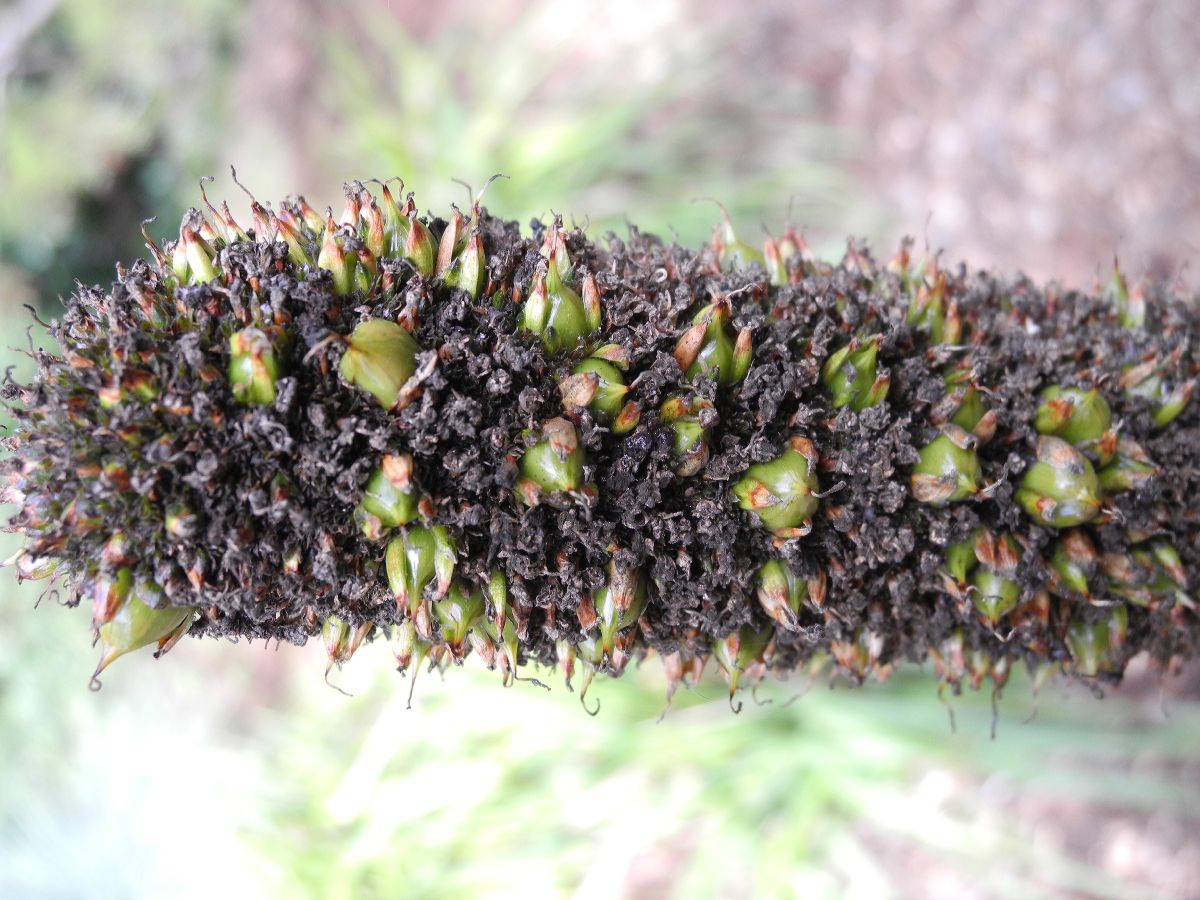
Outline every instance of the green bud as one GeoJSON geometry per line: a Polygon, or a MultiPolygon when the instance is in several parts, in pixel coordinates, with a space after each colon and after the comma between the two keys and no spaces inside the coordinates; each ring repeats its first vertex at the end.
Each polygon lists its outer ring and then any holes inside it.
{"type": "Polygon", "coordinates": [[[1113,276],[1106,288],[1104,293],[1112,304],[1122,327],[1129,329],[1140,329],[1145,326],[1146,308],[1144,292],[1139,289],[1129,290],[1127,280],[1114,259],[1113,276]]]}
{"type": "Polygon", "coordinates": [[[927,284],[925,279],[918,277],[915,284],[910,287],[911,299],[906,318],[906,324],[928,332],[932,345],[949,344],[958,344],[962,335],[962,325],[957,306],[953,301],[947,302],[945,297],[947,286],[945,274],[937,268],[936,263],[932,263],[932,285],[927,284]]]}
{"type": "MultiPolygon", "coordinates": [[[[434,599],[444,597],[450,585],[457,560],[457,550],[452,537],[444,526],[412,527],[390,541],[385,552],[385,566],[389,584],[401,613],[416,618],[422,605],[423,595],[427,586],[434,583],[434,599]]],[[[428,636],[423,623],[417,622],[424,638],[428,636]]]]}
{"type": "Polygon", "coordinates": [[[93,604],[93,627],[98,628],[111,621],[120,609],[125,606],[130,596],[134,581],[132,571],[127,567],[121,567],[113,575],[101,575],[92,582],[91,589],[93,604]]]}
{"type": "Polygon", "coordinates": [[[736,234],[726,207],[718,202],[721,212],[722,223],[713,230],[712,246],[719,267],[726,271],[739,268],[745,268],[754,263],[765,265],[764,257],[758,251],[741,241],[736,234]]]}
{"type": "Polygon", "coordinates": [[[959,588],[964,587],[967,583],[969,572],[978,564],[975,550],[976,538],[973,536],[967,540],[947,547],[946,554],[946,570],[953,580],[954,586],[959,588]]]}
{"type": "Polygon", "coordinates": [[[779,245],[772,237],[768,236],[765,240],[763,253],[764,261],[768,276],[769,283],[775,287],[783,286],[789,283],[789,274],[787,269],[786,262],[779,245]]]}
{"type": "Polygon", "coordinates": [[[412,619],[408,619],[391,627],[388,633],[388,642],[397,661],[397,670],[403,674],[411,667],[412,671],[407,709],[411,709],[411,703],[416,680],[424,663],[433,648],[430,641],[420,636],[412,619]]]}
{"type": "Polygon", "coordinates": [[[478,300],[482,294],[486,285],[487,266],[483,240],[476,229],[469,235],[463,248],[454,257],[450,266],[441,277],[447,287],[456,287],[464,291],[474,300],[478,300]]]}
{"type": "MultiPolygon", "coordinates": [[[[194,284],[208,283],[218,278],[219,273],[213,263],[215,254],[211,246],[191,226],[185,225],[181,230],[180,240],[187,265],[187,276],[181,276],[181,280],[188,280],[194,284]]],[[[200,215],[193,210],[196,216],[200,215]]]]}
{"type": "Polygon", "coordinates": [[[1041,436],[1038,441],[1036,462],[1027,470],[1015,495],[1016,500],[1035,521],[1048,527],[1065,528],[1087,523],[1099,514],[1101,506],[1099,481],[1091,464],[1081,452],[1062,439],[1050,436],[1041,436]]]}
{"type": "Polygon", "coordinates": [[[799,630],[798,612],[806,599],[819,609],[823,606],[827,587],[826,575],[822,569],[816,578],[808,580],[797,577],[786,564],[773,559],[762,566],[756,576],[756,595],[764,611],[781,626],[790,631],[799,630]]]}
{"type": "Polygon", "coordinates": [[[1151,479],[1159,475],[1160,471],[1153,463],[1141,445],[1129,438],[1119,438],[1116,444],[1116,451],[1111,461],[1098,472],[1099,483],[1106,494],[1110,494],[1138,490],[1151,479]]]}
{"type": "Polygon", "coordinates": [[[164,517],[164,527],[170,539],[178,541],[189,540],[197,534],[201,525],[199,517],[189,506],[182,504],[173,504],[167,508],[164,517]]]}
{"type": "Polygon", "coordinates": [[[745,625],[737,631],[713,643],[713,658],[725,673],[729,686],[730,704],[735,713],[740,712],[741,704],[733,706],[733,698],[743,676],[758,682],[765,670],[764,654],[773,635],[773,628],[757,628],[751,625],[745,625]]]}
{"type": "Polygon", "coordinates": [[[953,424],[974,435],[980,444],[985,444],[994,436],[997,420],[995,412],[988,409],[979,390],[975,384],[969,368],[959,366],[945,376],[947,394],[931,412],[931,419],[939,426],[953,424]]]}
{"type": "Polygon", "coordinates": [[[508,592],[506,576],[500,569],[494,569],[490,574],[486,587],[487,599],[491,602],[494,619],[495,627],[499,633],[503,633],[508,614],[508,592]]]}
{"type": "Polygon", "coordinates": [[[1177,418],[1190,402],[1195,389],[1195,380],[1173,381],[1166,377],[1166,370],[1177,363],[1178,355],[1174,355],[1171,360],[1161,361],[1152,359],[1142,363],[1126,367],[1120,380],[1127,397],[1144,399],[1150,404],[1152,422],[1157,429],[1165,427],[1177,418]]]}
{"type": "Polygon", "coordinates": [[[973,605],[993,627],[1018,604],[1020,594],[1019,586],[999,573],[985,566],[980,566],[971,578],[973,605]]]}
{"type": "Polygon", "coordinates": [[[618,647],[618,636],[620,632],[635,625],[646,607],[648,595],[642,576],[637,570],[620,570],[613,561],[609,563],[609,582],[593,595],[593,601],[600,627],[600,649],[607,659],[613,660],[618,647]]]}
{"type": "Polygon", "coordinates": [[[274,344],[264,331],[256,328],[247,328],[233,334],[229,340],[230,357],[228,375],[235,399],[240,403],[254,405],[272,405],[276,398],[276,385],[281,373],[281,367],[274,344]]]}
{"type": "Polygon", "coordinates": [[[409,524],[418,516],[421,495],[413,479],[413,460],[410,454],[383,455],[380,466],[373,472],[366,485],[362,501],[356,509],[355,518],[366,536],[373,540],[381,536],[383,530],[409,524]]]}
{"type": "Polygon", "coordinates": [[[877,354],[882,341],[882,335],[862,340],[854,338],[850,344],[831,354],[822,367],[822,381],[831,394],[831,400],[833,408],[841,408],[849,405],[853,411],[860,412],[885,400],[890,387],[890,375],[877,375],[877,354]]]}
{"type": "Polygon", "coordinates": [[[584,489],[583,477],[586,457],[574,425],[564,418],[553,418],[546,422],[536,435],[537,441],[525,451],[520,460],[521,479],[517,487],[518,497],[532,507],[542,500],[544,494],[571,493],[584,489]]]}
{"type": "Polygon", "coordinates": [[[466,643],[469,632],[481,622],[485,611],[484,593],[478,586],[468,587],[459,580],[454,580],[451,584],[447,596],[433,604],[433,614],[441,626],[443,639],[448,646],[455,661],[461,663],[465,653],[466,643]]]}
{"type": "Polygon", "coordinates": [[[746,376],[753,358],[751,331],[744,328],[733,337],[731,328],[732,308],[729,299],[722,297],[702,309],[695,317],[692,326],[679,338],[673,356],[689,379],[703,376],[715,379],[720,386],[727,387],[740,383],[746,376]]]}
{"type": "Polygon", "coordinates": [[[116,659],[128,653],[154,643],[158,645],[156,656],[166,652],[191,627],[194,610],[190,608],[163,607],[156,609],[148,606],[136,597],[129,597],[114,612],[111,617],[97,627],[102,650],[101,659],[93,675],[93,681],[116,659]]]}
{"type": "Polygon", "coordinates": [[[962,428],[953,424],[945,426],[940,434],[919,451],[919,461],[913,470],[911,478],[912,494],[918,502],[941,506],[973,498],[979,491],[983,476],[979,460],[975,450],[977,439],[962,428]]]}
{"type": "Polygon", "coordinates": [[[1068,596],[1067,592],[1074,592],[1088,598],[1090,595],[1089,582],[1096,570],[1099,558],[1097,551],[1091,540],[1083,530],[1076,528],[1065,531],[1057,543],[1050,560],[1052,572],[1052,584],[1060,595],[1068,596]]]}
{"type": "Polygon", "coordinates": [[[1106,465],[1116,452],[1117,436],[1111,429],[1112,417],[1108,404],[1096,389],[1065,388],[1055,385],[1042,391],[1042,403],[1036,412],[1035,427],[1040,434],[1060,437],[1098,460],[1101,465],[1106,465]]]}
{"type": "Polygon", "coordinates": [[[702,397],[695,396],[688,400],[678,396],[673,396],[665,401],[660,410],[661,421],[673,429],[673,455],[677,464],[674,472],[681,477],[690,477],[700,472],[708,462],[710,452],[709,447],[710,427],[716,416],[714,405],[702,397]]]}
{"type": "Polygon", "coordinates": [[[404,242],[402,254],[419,274],[427,277],[433,275],[435,269],[437,253],[437,246],[430,232],[417,216],[415,208],[408,214],[409,226],[404,242]]]}
{"type": "Polygon", "coordinates": [[[396,322],[380,319],[371,319],[359,324],[347,340],[347,346],[340,365],[341,375],[345,381],[373,395],[383,408],[390,410],[412,399],[404,391],[406,383],[413,377],[420,347],[408,332],[396,322]]]}
{"type": "Polygon", "coordinates": [[[535,277],[530,294],[524,303],[521,324],[524,329],[542,336],[544,345],[549,352],[573,349],[589,334],[601,327],[602,317],[599,289],[594,277],[589,276],[584,279],[582,297],[572,286],[574,267],[567,253],[565,238],[558,224],[548,230],[544,252],[548,256],[544,271],[540,271],[535,277]]]}
{"type": "Polygon", "coordinates": [[[732,488],[732,492],[742,509],[756,513],[763,525],[782,538],[800,537],[807,534],[812,528],[811,518],[819,508],[819,486],[816,469],[819,457],[813,444],[805,438],[795,436],[789,439],[787,448],[783,454],[770,462],[751,465],[746,473],[732,488]]]}

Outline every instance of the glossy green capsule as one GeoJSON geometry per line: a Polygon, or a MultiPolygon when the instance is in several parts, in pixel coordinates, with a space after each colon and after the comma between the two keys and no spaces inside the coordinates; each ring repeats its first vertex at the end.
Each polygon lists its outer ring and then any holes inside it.
{"type": "Polygon", "coordinates": [[[1042,525],[1055,528],[1065,528],[1084,524],[1096,518],[1101,508],[1101,492],[1099,480],[1091,464],[1081,452],[1061,438],[1043,435],[1038,439],[1036,461],[1026,471],[1015,494],[1015,498],[1029,516],[1042,525]]]}
{"type": "Polygon", "coordinates": [[[958,344],[962,336],[962,324],[957,304],[946,298],[947,284],[945,274],[932,262],[930,275],[932,283],[928,283],[925,278],[918,277],[910,287],[911,298],[906,317],[906,324],[928,332],[931,345],[958,344]]]}
{"type": "Polygon", "coordinates": [[[1110,646],[1110,633],[1108,621],[1102,619],[1094,622],[1086,622],[1075,618],[1067,625],[1066,642],[1074,663],[1074,673],[1087,677],[1094,677],[1106,670],[1110,646]]]}
{"type": "Polygon", "coordinates": [[[357,256],[346,250],[346,235],[334,220],[330,209],[326,215],[320,247],[316,263],[318,267],[330,272],[334,294],[341,297],[348,295],[356,289],[355,271],[357,264],[357,256]]]}
{"type": "Polygon", "coordinates": [[[758,682],[765,670],[764,654],[773,636],[773,629],[769,627],[756,627],[752,625],[746,625],[724,638],[714,641],[712,651],[713,658],[724,672],[729,685],[729,701],[734,712],[740,712],[741,704],[734,706],[733,699],[743,677],[758,682]]]}
{"type": "Polygon", "coordinates": [[[1113,276],[1106,287],[1104,293],[1113,306],[1119,322],[1122,327],[1133,330],[1144,329],[1147,311],[1144,292],[1139,289],[1130,290],[1126,278],[1114,259],[1113,276]]]}
{"type": "Polygon", "coordinates": [[[919,460],[911,474],[911,488],[913,496],[918,502],[939,506],[971,499],[979,493],[983,475],[979,459],[975,450],[978,441],[976,437],[957,425],[945,425],[941,433],[919,451],[919,460]]]}
{"type": "Polygon", "coordinates": [[[806,438],[795,436],[790,438],[783,454],[770,462],[751,465],[741,479],[733,485],[732,492],[740,507],[756,514],[763,525],[783,539],[807,535],[812,527],[811,519],[819,507],[817,467],[819,457],[814,445],[806,438]]]}
{"type": "Polygon", "coordinates": [[[988,409],[981,392],[976,385],[970,369],[964,366],[959,366],[950,371],[945,377],[946,395],[931,411],[931,419],[937,426],[956,425],[974,436],[980,445],[988,443],[995,434],[997,419],[995,412],[988,409]]]}
{"type": "Polygon", "coordinates": [[[714,405],[703,397],[695,396],[686,399],[680,396],[672,396],[665,401],[660,410],[661,421],[672,429],[672,453],[676,464],[674,472],[681,477],[688,477],[698,474],[708,462],[710,452],[709,443],[711,428],[717,417],[714,405]]]}
{"type": "Polygon", "coordinates": [[[752,337],[749,329],[743,329],[733,336],[730,323],[732,319],[732,307],[728,298],[722,297],[702,309],[695,317],[692,324],[679,339],[673,354],[680,367],[691,380],[701,376],[712,378],[723,388],[739,384],[746,376],[753,358],[752,337]]]}
{"type": "Polygon", "coordinates": [[[346,382],[371,394],[383,408],[389,410],[401,405],[406,399],[405,386],[414,375],[419,345],[403,327],[391,320],[372,319],[359,324],[346,340],[346,349],[340,364],[341,375],[346,382]]]}
{"type": "Polygon", "coordinates": [[[240,403],[251,405],[269,405],[275,402],[277,382],[283,371],[275,345],[263,330],[256,328],[247,328],[233,334],[229,340],[229,359],[228,376],[235,399],[240,403]]]}
{"type": "Polygon", "coordinates": [[[719,267],[726,271],[747,267],[752,264],[767,265],[762,255],[759,251],[740,240],[734,228],[727,209],[723,204],[718,203],[721,213],[721,223],[713,230],[712,246],[719,267]]]}
{"type": "Polygon", "coordinates": [[[756,596],[765,613],[782,627],[790,631],[799,630],[798,613],[806,600],[819,610],[824,604],[827,587],[827,577],[822,569],[815,579],[803,579],[794,574],[786,564],[776,559],[763,564],[756,575],[756,596]]]}
{"type": "Polygon", "coordinates": [[[584,468],[586,457],[574,425],[565,418],[553,418],[545,423],[536,437],[536,443],[526,449],[520,460],[521,478],[517,486],[518,496],[528,505],[535,506],[547,495],[576,492],[584,488],[584,468]]]}
{"type": "Polygon", "coordinates": [[[410,454],[383,455],[380,464],[370,477],[364,489],[363,498],[355,512],[355,520],[368,538],[374,540],[379,538],[385,530],[408,524],[417,518],[422,497],[414,479],[414,464],[410,454]]]}
{"type": "Polygon", "coordinates": [[[521,327],[541,336],[545,347],[550,352],[573,349],[587,336],[602,326],[602,311],[599,287],[594,277],[589,275],[582,281],[582,294],[574,288],[574,267],[567,252],[565,236],[558,225],[548,231],[544,252],[547,257],[544,270],[535,276],[532,288],[522,308],[521,327]]]}
{"type": "Polygon", "coordinates": [[[1112,415],[1108,404],[1095,387],[1089,390],[1055,385],[1045,389],[1041,394],[1042,402],[1036,411],[1035,428],[1040,434],[1060,437],[1095,459],[1103,466],[1112,459],[1117,449],[1117,435],[1112,429],[1112,415]]]}
{"type": "Polygon", "coordinates": [[[835,409],[848,406],[856,413],[883,402],[886,398],[890,388],[890,376],[877,374],[877,355],[882,342],[882,335],[865,339],[855,339],[829,356],[822,367],[822,382],[831,393],[831,404],[835,409]]]}

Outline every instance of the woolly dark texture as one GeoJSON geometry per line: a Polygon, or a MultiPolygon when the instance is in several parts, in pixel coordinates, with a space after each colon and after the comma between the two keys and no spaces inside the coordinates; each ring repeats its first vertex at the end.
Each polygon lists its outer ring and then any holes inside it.
{"type": "MultiPolygon", "coordinates": [[[[526,430],[563,413],[557,382],[584,353],[547,355],[537,337],[518,329],[519,305],[541,260],[541,225],[524,239],[516,225],[483,215],[480,225],[488,260],[488,289],[481,303],[385,258],[394,289],[337,298],[327,272],[293,266],[283,243],[232,244],[216,260],[224,278],[211,285],[170,288],[154,266],[138,261],[108,289],[80,289],[50,329],[61,352],[39,353],[33,384],[4,387],[18,427],[8,441],[7,480],[24,506],[10,521],[35,556],[57,557],[74,600],[107,565],[99,552],[113,530],[130,536],[138,572],[159,582],[171,603],[203,610],[190,634],[306,641],[328,615],[386,625],[400,621],[383,569],[384,541],[369,541],[351,519],[365,483],[383,453],[411,452],[419,484],[458,543],[458,575],[481,581],[494,566],[506,573],[525,656],[552,663],[556,641],[582,637],[575,608],[605,581],[612,548],[646,576],[650,594],[637,645],[707,655],[713,642],[748,623],[768,622],[755,597],[755,573],[766,560],[781,559],[802,577],[825,570],[830,581],[823,611],[803,609],[797,632],[777,628],[770,666],[783,670],[867,631],[882,640],[875,663],[923,659],[956,629],[997,659],[1069,660],[1064,633],[1069,619],[1101,619],[1105,606],[1056,597],[1047,618],[992,629],[967,602],[944,590],[945,549],[983,524],[1020,539],[1022,599],[1028,601],[1047,583],[1046,555],[1056,533],[1033,523],[1012,498],[1016,483],[1034,455],[1037,393],[1049,384],[1099,386],[1123,435],[1139,442],[1164,473],[1138,490],[1108,498],[1117,515],[1091,532],[1101,553],[1126,553],[1130,525],[1173,541],[1190,573],[1198,559],[1196,501],[1200,494],[1200,407],[1193,403],[1168,428],[1153,428],[1145,401],[1127,396],[1117,383],[1124,366],[1154,357],[1178,380],[1195,374],[1196,308],[1185,299],[1150,290],[1146,328],[1122,328],[1105,298],[959,269],[946,274],[965,327],[963,348],[930,347],[927,334],[904,324],[910,298],[898,277],[855,247],[837,267],[792,258],[793,283],[774,288],[758,265],[721,272],[711,248],[688,250],[639,233],[597,244],[574,232],[567,245],[577,270],[594,273],[602,292],[606,341],[629,350],[631,394],[644,412],[636,430],[617,436],[582,414],[577,421],[597,496],[526,508],[513,493],[526,430]],[[998,419],[997,437],[979,450],[988,496],[940,509],[914,501],[908,482],[920,448],[935,435],[930,410],[945,395],[945,364],[967,360],[998,419]],[[320,342],[369,318],[417,320],[414,337],[437,364],[412,406],[391,413],[338,377],[339,344],[320,342]],[[793,433],[808,437],[820,453],[821,506],[810,535],[780,543],[730,497],[730,487],[751,464],[771,460],[793,433]],[[734,327],[752,329],[754,361],[743,384],[724,390],[708,379],[688,382],[671,353],[697,309],[722,293],[733,293],[734,327]],[[227,381],[228,339],[256,307],[290,336],[275,404],[264,408],[236,404],[227,381]],[[825,358],[855,335],[883,335],[879,361],[893,381],[886,401],[861,413],[833,409],[819,375],[825,358]],[[674,475],[670,432],[655,412],[666,397],[695,392],[716,405],[710,461],[698,476],[674,475]],[[160,396],[104,409],[96,399],[107,378],[130,366],[153,373],[160,396]],[[199,527],[186,541],[167,536],[163,516],[180,502],[199,514],[199,527]],[[147,295],[161,299],[169,320],[151,329],[138,309],[147,295]],[[298,549],[302,564],[290,575],[281,562],[298,549]]],[[[1131,606],[1128,638],[1113,671],[1139,649],[1162,661],[1196,652],[1196,615],[1168,600],[1149,608],[1131,606]]]]}

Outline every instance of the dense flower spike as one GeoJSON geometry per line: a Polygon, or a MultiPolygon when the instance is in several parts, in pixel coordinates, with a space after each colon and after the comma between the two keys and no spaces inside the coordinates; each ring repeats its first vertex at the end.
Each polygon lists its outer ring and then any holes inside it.
{"type": "Polygon", "coordinates": [[[736,689],[757,684],[767,671],[825,667],[853,682],[886,677],[899,660],[930,658],[944,687],[1002,687],[1016,662],[1111,681],[1140,650],[1164,665],[1196,653],[1200,626],[1188,576],[1200,556],[1200,412],[1189,403],[1199,371],[1196,304],[1117,277],[1098,297],[911,260],[907,244],[887,268],[855,244],[840,265],[818,262],[791,228],[760,255],[739,240],[725,216],[711,245],[694,252],[636,233],[601,246],[556,220],[526,236],[480,207],[427,219],[401,184],[348,182],[336,216],[296,197],[270,207],[253,200],[248,228],[206,198],[162,249],[147,235],[152,260],[120,268],[110,290],[82,286],[50,329],[58,350],[36,353],[33,384],[7,381],[0,392],[13,419],[0,480],[24,546],[9,561],[17,573],[90,608],[104,660],[189,634],[325,641],[329,671],[386,636],[402,672],[447,668],[473,657],[511,685],[534,663],[561,666],[591,712],[590,685],[657,651],[670,687],[694,686],[711,659],[736,689]]]}

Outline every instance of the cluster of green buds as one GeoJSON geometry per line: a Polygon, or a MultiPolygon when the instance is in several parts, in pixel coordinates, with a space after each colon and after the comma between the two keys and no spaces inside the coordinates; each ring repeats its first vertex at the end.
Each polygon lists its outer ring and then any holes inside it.
{"type": "Polygon", "coordinates": [[[1066,528],[1084,524],[1096,518],[1101,510],[1101,490],[1099,480],[1089,460],[1076,448],[1061,438],[1044,435],[1038,438],[1035,462],[1027,469],[1015,494],[1015,498],[1029,516],[1042,525],[1054,528],[1066,528]]]}
{"type": "MultiPolygon", "coordinates": [[[[109,575],[98,575],[92,583],[93,625],[102,649],[101,658],[93,676],[93,680],[117,658],[151,644],[157,644],[156,655],[166,653],[191,627],[195,609],[167,606],[166,597],[160,586],[148,577],[134,574],[126,565],[109,575]]],[[[108,559],[115,559],[119,552],[114,549],[107,553],[108,559]]],[[[114,544],[111,538],[106,548],[114,544]]]]}
{"type": "Polygon", "coordinates": [[[275,402],[278,379],[283,375],[280,348],[281,339],[276,328],[270,327],[266,329],[248,328],[234,333],[229,340],[229,356],[228,377],[235,399],[240,403],[251,405],[269,405],[275,402]]]}
{"type": "Polygon", "coordinates": [[[425,596],[426,588],[433,584],[433,599],[437,600],[447,595],[457,562],[457,547],[447,528],[435,525],[430,527],[418,526],[404,529],[401,534],[389,541],[385,553],[385,567],[388,581],[400,613],[414,620],[419,637],[428,641],[432,633],[429,605],[425,596]]]}
{"type": "Polygon", "coordinates": [[[690,380],[702,376],[714,379],[722,387],[729,387],[740,383],[748,372],[753,356],[751,331],[744,328],[734,335],[732,331],[732,306],[727,296],[722,296],[702,308],[693,319],[693,323],[679,338],[673,354],[681,369],[690,380]]]}
{"type": "Polygon", "coordinates": [[[798,615],[805,601],[818,611],[824,606],[827,593],[827,574],[821,568],[815,578],[803,579],[796,575],[786,563],[773,559],[761,567],[756,576],[756,595],[765,613],[778,624],[789,631],[796,631],[800,628],[798,615]]]}
{"type": "Polygon", "coordinates": [[[1128,397],[1144,399],[1149,405],[1152,422],[1156,428],[1164,428],[1176,419],[1188,405],[1195,391],[1196,383],[1194,379],[1179,380],[1170,378],[1170,370],[1178,366],[1179,351],[1166,360],[1153,357],[1125,368],[1120,378],[1120,384],[1128,397]]]}
{"type": "Polygon", "coordinates": [[[717,418],[716,410],[712,403],[700,396],[693,396],[688,399],[678,396],[672,396],[665,401],[660,410],[661,421],[672,429],[672,453],[676,466],[674,472],[681,477],[688,477],[698,474],[707,464],[710,453],[709,442],[711,430],[717,418]]]}
{"type": "Polygon", "coordinates": [[[590,334],[602,327],[602,311],[600,291],[595,277],[590,274],[584,276],[578,291],[575,286],[577,278],[574,264],[567,251],[565,234],[560,223],[556,222],[547,231],[543,251],[545,262],[536,275],[528,298],[524,302],[520,324],[524,329],[542,337],[543,344],[549,352],[573,349],[590,334]]]}
{"type": "Polygon", "coordinates": [[[433,614],[441,629],[442,639],[455,662],[461,664],[466,653],[468,638],[474,628],[486,628],[485,616],[486,604],[481,586],[467,584],[460,579],[454,579],[451,583],[447,595],[432,604],[433,614]]]}
{"type": "Polygon", "coordinates": [[[814,444],[806,438],[794,436],[788,440],[784,453],[770,462],[752,464],[741,479],[733,485],[732,492],[741,508],[757,515],[759,521],[779,538],[788,539],[807,535],[812,529],[812,518],[819,506],[819,486],[817,472],[819,457],[814,444]]]}
{"type": "Polygon", "coordinates": [[[1187,592],[1188,582],[1183,564],[1175,547],[1166,540],[1156,539],[1134,546],[1124,553],[1105,553],[1101,559],[1100,566],[1105,577],[1107,594],[1141,607],[1156,607],[1161,603],[1170,600],[1180,607],[1195,608],[1195,603],[1187,592]]]}
{"type": "Polygon", "coordinates": [[[729,702],[734,712],[740,712],[742,704],[734,705],[733,698],[744,679],[756,687],[766,673],[766,661],[774,633],[772,628],[746,625],[724,638],[717,639],[713,644],[711,655],[723,672],[729,685],[729,702]]]}
{"type": "Polygon", "coordinates": [[[856,413],[884,402],[890,388],[890,374],[877,373],[877,355],[883,340],[881,334],[864,339],[854,338],[848,344],[830,355],[822,367],[822,381],[831,394],[831,404],[835,409],[848,406],[856,413]]]}
{"type": "Polygon", "coordinates": [[[561,381],[559,386],[564,408],[568,415],[574,416],[579,409],[587,408],[601,424],[611,427],[614,433],[623,434],[635,428],[640,419],[640,409],[635,401],[625,401],[629,388],[625,383],[623,373],[629,367],[629,356],[624,348],[616,344],[609,344],[601,347],[577,364],[572,370],[571,375],[561,381]]]}
{"type": "Polygon", "coordinates": [[[1103,616],[1089,622],[1077,616],[1068,623],[1065,636],[1067,647],[1073,660],[1075,674],[1091,678],[1109,672],[1118,671],[1120,650],[1124,646],[1128,631],[1128,610],[1124,605],[1116,604],[1103,616]]]}
{"type": "Polygon", "coordinates": [[[614,560],[609,563],[609,575],[607,583],[590,597],[591,608],[582,603],[579,613],[581,627],[586,633],[598,624],[598,647],[601,657],[601,664],[609,666],[618,675],[630,658],[635,633],[633,629],[645,610],[649,598],[642,574],[637,569],[622,569],[614,560]]]}
{"type": "Polygon", "coordinates": [[[520,477],[516,489],[518,498],[528,506],[535,506],[542,501],[562,495],[592,494],[595,490],[584,482],[585,452],[579,441],[579,435],[575,425],[565,418],[556,417],[545,422],[540,429],[528,431],[525,435],[528,446],[520,460],[520,477]]]}
{"type": "Polygon", "coordinates": [[[1096,388],[1088,389],[1052,385],[1041,393],[1042,402],[1036,411],[1035,428],[1039,434],[1058,437],[1070,443],[1101,466],[1108,464],[1117,452],[1117,434],[1112,428],[1112,416],[1108,404],[1096,388]]]}
{"type": "Polygon", "coordinates": [[[344,338],[345,348],[340,365],[341,377],[349,384],[355,386],[369,394],[386,410],[404,408],[416,395],[416,358],[421,348],[405,328],[393,321],[382,319],[370,319],[359,324],[348,337],[344,338]]]}
{"type": "Polygon", "coordinates": [[[413,457],[409,454],[386,454],[382,458],[379,465],[371,474],[364,489],[362,500],[355,510],[355,521],[368,539],[377,540],[389,529],[409,524],[421,513],[428,519],[432,512],[431,504],[421,493],[415,482],[413,457]]]}
{"type": "Polygon", "coordinates": [[[957,303],[953,300],[947,300],[947,280],[934,257],[914,272],[909,267],[909,245],[904,244],[899,255],[889,264],[889,269],[897,272],[906,288],[910,299],[906,317],[906,324],[926,332],[932,345],[957,345],[962,339],[963,327],[957,303]]]}
{"type": "Polygon", "coordinates": [[[945,424],[938,435],[919,451],[919,460],[911,473],[911,488],[913,497],[919,502],[939,507],[973,498],[980,493],[983,477],[981,465],[976,450],[979,440],[974,434],[955,424],[945,424]]]}
{"type": "Polygon", "coordinates": [[[1015,579],[1020,563],[1020,547],[1011,535],[995,535],[986,528],[979,528],[969,540],[947,547],[945,584],[947,591],[959,600],[969,595],[976,610],[991,627],[995,628],[1003,617],[1013,610],[1020,600],[1021,590],[1015,579]]]}
{"type": "MultiPolygon", "coordinates": [[[[455,209],[440,239],[435,266],[435,274],[445,286],[463,290],[474,300],[478,300],[485,290],[487,277],[487,261],[479,224],[483,190],[472,199],[472,214],[469,223],[459,210],[455,209]]],[[[489,180],[489,185],[500,175],[489,180]]]]}

